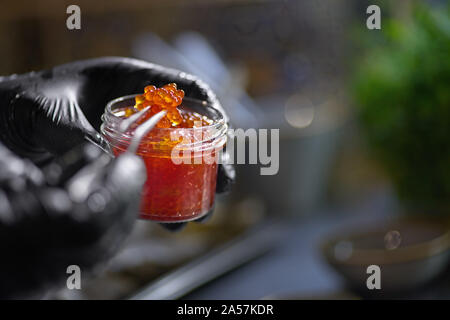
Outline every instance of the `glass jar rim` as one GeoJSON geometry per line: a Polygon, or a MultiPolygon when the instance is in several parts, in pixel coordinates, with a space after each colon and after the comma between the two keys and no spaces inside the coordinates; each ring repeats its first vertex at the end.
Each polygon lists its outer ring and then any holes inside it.
{"type": "MultiPolygon", "coordinates": [[[[225,117],[220,111],[212,107],[208,102],[187,97],[183,97],[182,107],[188,107],[189,104],[204,108],[215,115],[215,119],[213,118],[213,123],[206,126],[191,128],[153,128],[151,132],[161,133],[169,135],[172,133],[177,132],[189,133],[191,135],[195,135],[196,132],[204,132],[209,130],[213,130],[215,134],[209,137],[205,140],[199,141],[189,144],[182,145],[182,147],[186,147],[195,148],[207,141],[221,140],[218,143],[222,144],[221,138],[225,137],[227,133],[228,127],[225,117]]],[[[101,133],[117,141],[121,140],[123,142],[131,140],[134,135],[126,133],[118,131],[119,123],[124,119],[114,114],[114,106],[120,103],[124,104],[122,107],[130,106],[130,103],[125,103],[125,101],[132,99],[134,104],[134,98],[141,93],[118,97],[108,102],[105,108],[105,111],[101,118],[103,122],[101,126],[101,133]]],[[[150,138],[143,138],[142,142],[157,142],[150,139],[150,138]]]]}

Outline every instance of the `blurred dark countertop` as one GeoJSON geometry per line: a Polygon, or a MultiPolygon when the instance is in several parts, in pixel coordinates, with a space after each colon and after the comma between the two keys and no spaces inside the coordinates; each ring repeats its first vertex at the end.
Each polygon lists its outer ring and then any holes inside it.
{"type": "MultiPolygon", "coordinates": [[[[319,247],[321,241],[331,234],[339,231],[356,229],[360,226],[386,221],[396,218],[392,213],[392,198],[388,195],[382,193],[372,197],[369,201],[365,200],[351,209],[341,210],[322,210],[310,215],[293,219],[283,223],[283,239],[276,248],[262,257],[240,268],[217,279],[187,295],[182,299],[263,299],[268,298],[305,299],[358,299],[359,297],[346,289],[344,281],[326,262],[322,256],[319,247]]],[[[450,299],[450,269],[445,274],[420,290],[406,294],[398,298],[429,299],[450,299]]]]}

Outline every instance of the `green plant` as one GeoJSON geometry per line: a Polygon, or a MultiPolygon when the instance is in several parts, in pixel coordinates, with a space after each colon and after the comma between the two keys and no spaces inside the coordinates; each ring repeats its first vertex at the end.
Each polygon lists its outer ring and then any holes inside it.
{"type": "Polygon", "coordinates": [[[369,144],[389,174],[400,197],[404,203],[422,209],[439,211],[443,208],[450,209],[450,19],[450,6],[445,9],[431,9],[423,5],[416,4],[413,8],[412,19],[407,21],[392,21],[382,27],[383,44],[371,48],[361,61],[357,62],[357,69],[352,88],[358,115],[369,144]]]}

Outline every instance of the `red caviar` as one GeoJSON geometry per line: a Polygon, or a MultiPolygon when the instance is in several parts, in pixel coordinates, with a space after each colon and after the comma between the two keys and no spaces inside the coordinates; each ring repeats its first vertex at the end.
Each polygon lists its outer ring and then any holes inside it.
{"type": "MultiPolygon", "coordinates": [[[[217,175],[217,162],[205,161],[205,149],[209,150],[209,156],[215,157],[219,149],[223,147],[224,142],[217,143],[210,147],[211,140],[197,140],[194,132],[211,125],[215,122],[206,116],[193,111],[180,108],[184,97],[184,92],[177,89],[176,84],[169,84],[159,88],[148,86],[144,89],[144,94],[135,96],[134,105],[120,108],[112,111],[116,117],[125,118],[140,110],[149,107],[148,111],[137,123],[141,123],[163,109],[167,110],[167,114],[147,136],[141,143],[136,153],[143,158],[147,171],[147,180],[143,188],[141,204],[141,218],[154,220],[162,222],[174,222],[185,221],[197,218],[205,214],[213,208],[217,175]],[[204,142],[207,147],[200,152],[194,152],[175,156],[179,161],[175,161],[172,152],[181,140],[175,140],[169,135],[175,131],[186,137],[194,138],[194,142],[204,142]]],[[[121,141],[111,143],[114,154],[118,155],[126,150],[129,142],[121,141]]],[[[131,128],[126,134],[131,135],[138,125],[131,128]]]]}
{"type": "Polygon", "coordinates": [[[144,94],[135,96],[135,106],[125,109],[125,116],[129,116],[148,107],[150,107],[149,111],[140,119],[138,123],[142,123],[143,122],[157,113],[163,110],[167,110],[166,116],[160,120],[156,126],[158,128],[192,128],[196,126],[205,126],[211,124],[211,120],[194,112],[186,112],[182,113],[178,108],[181,104],[184,97],[184,91],[177,89],[177,85],[174,83],[169,83],[158,89],[152,85],[146,86],[144,89],[144,94]]]}

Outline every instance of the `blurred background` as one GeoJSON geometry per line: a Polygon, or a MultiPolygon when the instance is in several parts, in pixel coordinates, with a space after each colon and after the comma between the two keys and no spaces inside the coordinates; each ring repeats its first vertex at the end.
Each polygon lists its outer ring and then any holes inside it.
{"type": "Polygon", "coordinates": [[[154,223],[138,221],[131,236],[120,252],[105,269],[85,282],[82,290],[51,292],[48,297],[63,299],[97,299],[118,298],[171,299],[350,298],[450,298],[449,242],[450,196],[450,34],[449,1],[281,0],[180,0],[76,1],[44,0],[37,2],[17,0],[0,6],[0,76],[39,70],[75,60],[103,56],[129,56],[176,68],[197,75],[211,85],[229,114],[234,128],[280,128],[280,166],[278,175],[261,177],[259,165],[237,165],[237,183],[230,194],[217,198],[215,215],[204,224],[192,223],[180,232],[170,233],[154,223]],[[372,264],[381,265],[382,290],[368,290],[366,267],[372,264]],[[368,30],[366,9],[372,3],[381,7],[381,30],[368,30]],[[68,30],[66,8],[75,3],[81,8],[81,30],[68,30]]]}

